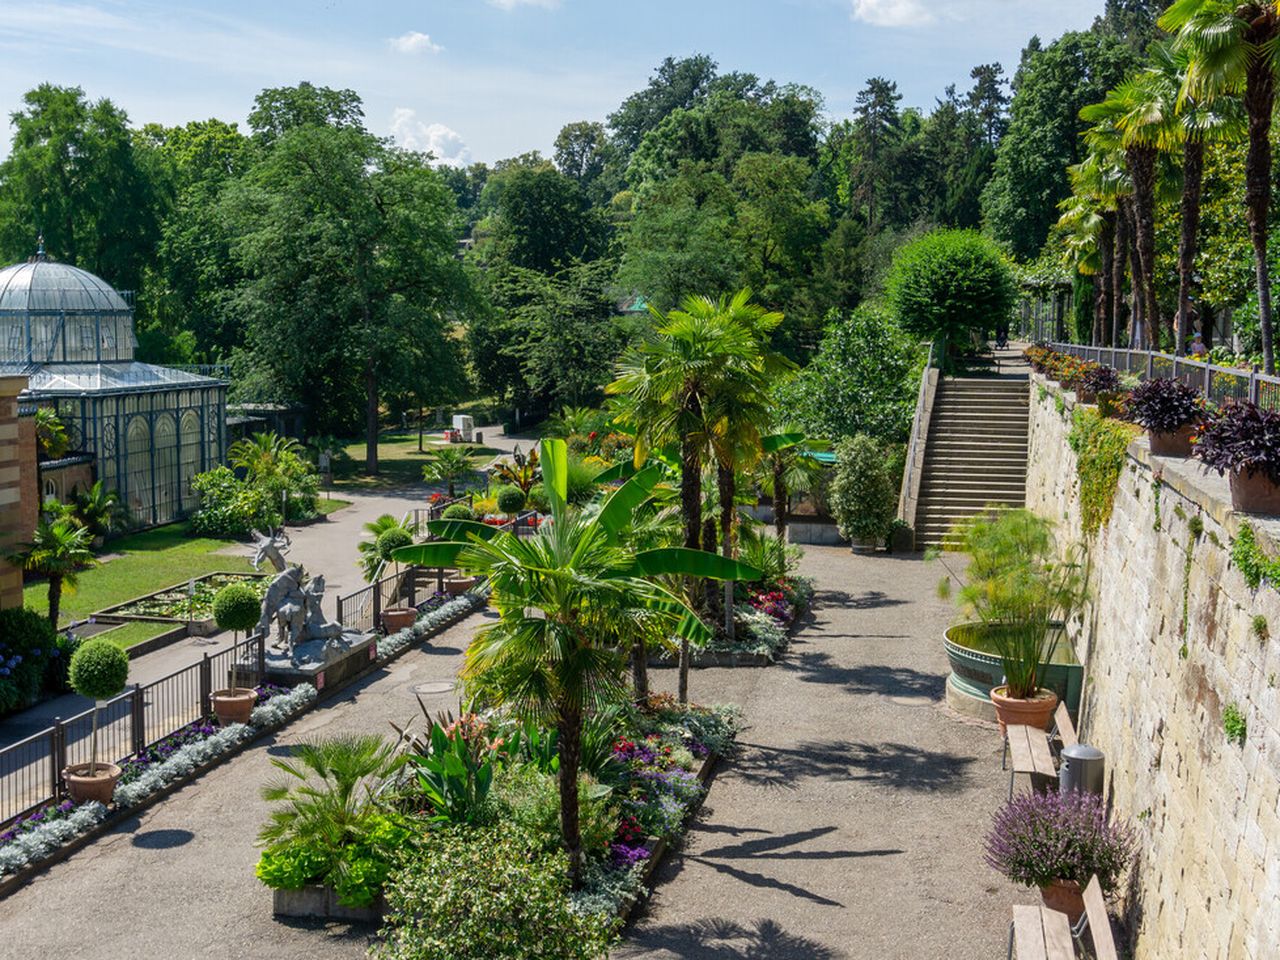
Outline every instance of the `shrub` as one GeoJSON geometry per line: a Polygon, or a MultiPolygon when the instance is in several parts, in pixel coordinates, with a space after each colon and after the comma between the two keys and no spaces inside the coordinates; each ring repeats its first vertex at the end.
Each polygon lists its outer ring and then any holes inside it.
{"type": "Polygon", "coordinates": [[[1247,720],[1240,708],[1232,702],[1223,709],[1223,723],[1224,731],[1228,741],[1238,746],[1243,746],[1247,738],[1247,720]]]}
{"type": "Polygon", "coordinates": [[[899,323],[908,332],[924,337],[942,336],[957,343],[972,331],[983,330],[1011,312],[1016,294],[1013,276],[1004,254],[993,242],[974,231],[960,230],[937,230],[901,247],[894,256],[886,284],[887,299],[899,323]]]}
{"type": "Polygon", "coordinates": [[[286,446],[262,461],[271,465],[247,471],[242,479],[229,467],[221,466],[196,476],[191,483],[200,498],[200,507],[192,518],[192,530],[201,535],[235,537],[244,536],[254,529],[264,530],[280,526],[285,521],[298,522],[315,516],[319,479],[312,465],[286,446]],[[280,511],[287,502],[287,518],[280,511]]]}
{"type": "Polygon", "coordinates": [[[381,533],[376,540],[376,552],[381,560],[388,563],[393,562],[392,554],[395,550],[414,544],[413,535],[407,529],[398,526],[389,529],[381,533]]]}
{"type": "Polygon", "coordinates": [[[541,841],[510,825],[476,828],[444,828],[430,832],[417,853],[389,881],[386,892],[390,912],[381,934],[385,941],[373,953],[382,960],[594,960],[606,955],[615,921],[612,917],[580,914],[572,908],[567,877],[567,858],[562,852],[545,852],[541,841]]]}
{"type": "Polygon", "coordinates": [[[597,489],[595,478],[602,470],[586,463],[582,459],[570,456],[567,461],[566,480],[567,502],[579,506],[591,500],[597,489]]]}
{"type": "Polygon", "coordinates": [[[71,685],[78,694],[96,701],[105,700],[115,696],[122,692],[127,682],[129,667],[129,656],[123,648],[105,638],[88,640],[80,646],[72,656],[69,673],[71,685]]]}
{"type": "Polygon", "coordinates": [[[220,630],[247,631],[255,627],[260,618],[262,603],[258,595],[248,583],[236,582],[224,586],[214,597],[212,608],[213,617],[220,630]]]}
{"type": "Polygon", "coordinates": [[[0,609],[0,714],[28,706],[36,699],[47,681],[47,675],[52,669],[61,672],[55,665],[62,654],[56,634],[47,617],[25,608],[0,609]]]}
{"type": "Polygon", "coordinates": [[[1229,401],[1200,426],[1192,454],[1221,474],[1237,470],[1250,474],[1262,472],[1274,483],[1280,483],[1280,413],[1263,409],[1250,402],[1229,401]]]}
{"type": "Polygon", "coordinates": [[[837,444],[837,465],[829,496],[830,506],[842,536],[852,540],[882,540],[887,534],[896,509],[896,495],[891,485],[884,450],[879,442],[867,435],[861,434],[837,444]]]}
{"type": "Polygon", "coordinates": [[[1011,799],[996,814],[986,842],[986,862],[1014,882],[1041,888],[1054,880],[1074,881],[1084,887],[1095,874],[1104,892],[1111,890],[1129,865],[1134,847],[1134,837],[1127,825],[1109,822],[1103,799],[1099,796],[1078,791],[1062,794],[1056,791],[1044,793],[1033,791],[1011,799]]]}
{"type": "Polygon", "coordinates": [[[455,520],[475,520],[475,514],[473,510],[465,504],[458,503],[447,506],[441,515],[442,519],[455,520]]]}
{"type": "MultiPolygon", "coordinates": [[[[496,777],[494,795],[503,819],[542,842],[541,851],[549,853],[560,849],[560,801],[558,777],[554,774],[541,772],[535,762],[512,764],[496,777]]],[[[579,786],[579,811],[583,850],[590,855],[604,853],[615,832],[619,814],[607,793],[602,794],[590,779],[582,777],[579,786]]]]}
{"type": "Polygon", "coordinates": [[[504,514],[511,515],[518,514],[524,507],[527,499],[525,492],[515,485],[508,485],[499,488],[496,494],[496,500],[499,511],[504,514]]]}
{"type": "Polygon", "coordinates": [[[1095,395],[1106,392],[1117,391],[1121,386],[1121,379],[1119,374],[1113,367],[1097,364],[1093,364],[1086,369],[1078,380],[1078,385],[1084,392],[1095,395]]]}
{"type": "Polygon", "coordinates": [[[1203,402],[1198,393],[1179,380],[1168,378],[1154,378],[1141,383],[1130,393],[1127,406],[1130,419],[1148,431],[1155,433],[1170,433],[1199,420],[1203,412],[1203,402]]]}

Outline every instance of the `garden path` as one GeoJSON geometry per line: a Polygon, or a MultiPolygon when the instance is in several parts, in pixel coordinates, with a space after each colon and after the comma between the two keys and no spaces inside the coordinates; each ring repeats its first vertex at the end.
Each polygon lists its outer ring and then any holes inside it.
{"type": "MultiPolygon", "coordinates": [[[[618,958],[994,957],[1001,948],[1011,890],[981,863],[981,832],[1004,789],[995,730],[953,721],[937,706],[946,664],[937,639],[950,613],[932,592],[938,571],[916,559],[852,557],[846,550],[813,547],[804,564],[819,580],[820,604],[783,663],[769,669],[696,670],[690,682],[696,700],[741,702],[749,720],[741,756],[724,764],[686,847],[662,866],[656,900],[628,933],[618,958]]],[[[84,960],[269,957],[279,960],[363,957],[371,940],[369,927],[272,920],[269,893],[253,878],[254,835],[268,813],[258,787],[274,778],[270,761],[301,739],[347,733],[387,733],[389,719],[401,723],[417,715],[416,690],[432,710],[456,708],[450,687],[467,641],[486,613],[471,617],[267,739],[73,855],[0,903],[0,960],[84,960]]],[[[674,686],[674,670],[652,673],[659,687],[674,686]]]]}

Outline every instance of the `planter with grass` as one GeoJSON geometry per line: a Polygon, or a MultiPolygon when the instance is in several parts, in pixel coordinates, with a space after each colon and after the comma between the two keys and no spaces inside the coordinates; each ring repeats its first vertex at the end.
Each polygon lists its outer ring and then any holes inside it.
{"type": "Polygon", "coordinates": [[[129,670],[129,657],[123,649],[105,638],[85,642],[73,653],[69,672],[71,685],[77,693],[95,701],[91,739],[89,764],[70,764],[61,772],[71,798],[78,803],[95,801],[106,804],[111,802],[115,787],[122,771],[117,764],[98,762],[98,722],[101,708],[124,690],[129,670]]]}
{"type": "MultiPolygon", "coordinates": [[[[214,619],[220,629],[233,631],[233,638],[238,639],[238,632],[252,630],[258,623],[262,602],[253,588],[244,583],[231,583],[221,589],[214,597],[213,608],[214,619]]],[[[253,688],[238,686],[236,672],[240,664],[232,662],[230,684],[227,688],[212,691],[210,697],[213,710],[219,721],[224,726],[234,723],[247,723],[257,700],[257,691],[253,688]]]]}
{"type": "Polygon", "coordinates": [[[1237,511],[1262,514],[1280,514],[1280,413],[1263,409],[1250,402],[1229,401],[1199,426],[1194,452],[1208,467],[1228,475],[1233,507],[1237,511]]]}
{"type": "Polygon", "coordinates": [[[1204,404],[1198,393],[1178,380],[1170,378],[1156,378],[1143,382],[1130,393],[1128,408],[1132,420],[1148,432],[1151,451],[1155,456],[1188,457],[1192,451],[1192,436],[1204,413],[1204,404]]]}

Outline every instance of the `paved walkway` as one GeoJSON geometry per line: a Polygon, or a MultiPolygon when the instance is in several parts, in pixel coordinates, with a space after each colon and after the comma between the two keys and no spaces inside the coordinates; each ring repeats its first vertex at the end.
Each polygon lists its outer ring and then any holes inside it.
{"type": "MultiPolygon", "coordinates": [[[[981,863],[981,834],[1004,789],[994,730],[953,721],[938,706],[945,664],[938,638],[950,612],[933,594],[939,570],[914,559],[853,557],[844,549],[811,547],[805,565],[820,578],[820,607],[783,664],[771,668],[696,670],[690,682],[694,699],[743,703],[750,723],[741,756],[723,767],[685,849],[663,865],[658,895],[617,952],[618,958],[990,958],[1000,953],[1012,891],[981,863]]],[[[457,708],[450,692],[438,692],[455,674],[466,642],[484,614],[471,618],[299,721],[137,817],[0,902],[0,958],[58,960],[270,957],[288,960],[364,957],[371,933],[367,928],[271,920],[269,892],[253,878],[254,835],[268,812],[258,788],[274,778],[270,760],[301,739],[347,732],[388,732],[387,721],[416,717],[415,690],[423,690],[430,709],[457,708]]],[[[657,686],[674,687],[674,670],[653,671],[657,686]]]]}

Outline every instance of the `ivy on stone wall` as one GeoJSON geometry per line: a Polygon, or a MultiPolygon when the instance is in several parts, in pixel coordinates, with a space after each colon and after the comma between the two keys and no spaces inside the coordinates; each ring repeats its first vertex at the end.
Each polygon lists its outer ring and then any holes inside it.
{"type": "Polygon", "coordinates": [[[1258,545],[1253,527],[1247,523],[1242,523],[1238,532],[1232,543],[1231,552],[1232,560],[1250,587],[1256,590],[1264,581],[1275,587],[1280,588],[1280,559],[1267,556],[1258,545]]]}
{"type": "Polygon", "coordinates": [[[1141,431],[1136,425],[1102,417],[1095,408],[1077,407],[1073,412],[1073,422],[1067,441],[1077,456],[1077,469],[1080,488],[1082,534],[1090,538],[1108,522],[1111,516],[1128,446],[1141,431]]]}

